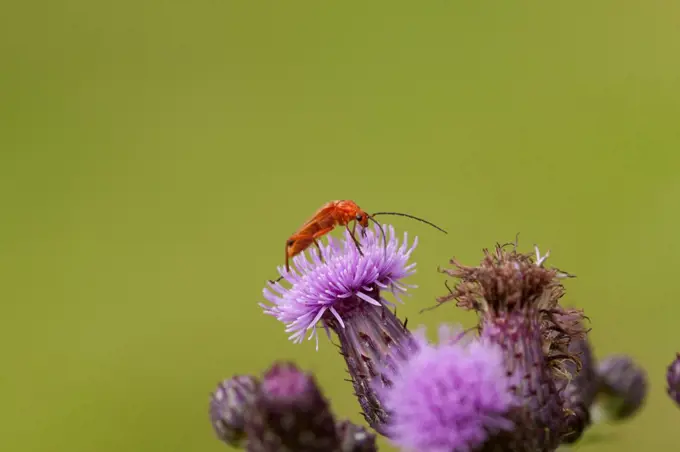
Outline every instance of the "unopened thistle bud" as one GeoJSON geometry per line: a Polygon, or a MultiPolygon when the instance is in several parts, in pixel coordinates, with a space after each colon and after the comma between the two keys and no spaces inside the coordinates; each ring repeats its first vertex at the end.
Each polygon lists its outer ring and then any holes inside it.
{"type": "Polygon", "coordinates": [[[211,398],[209,411],[212,424],[218,438],[233,447],[243,447],[246,441],[245,424],[245,414],[251,407],[258,389],[258,382],[255,377],[246,375],[238,375],[219,384],[211,398]]]}
{"type": "Polygon", "coordinates": [[[376,436],[374,433],[370,432],[363,427],[346,420],[337,423],[337,430],[340,440],[340,452],[377,452],[376,436]]]}
{"type": "Polygon", "coordinates": [[[677,353],[675,359],[669,366],[667,370],[667,382],[668,386],[667,390],[668,394],[673,401],[680,407],[680,353],[677,353]]]}
{"type": "Polygon", "coordinates": [[[298,369],[294,364],[282,362],[274,364],[263,376],[259,391],[251,409],[246,412],[245,432],[248,438],[246,448],[248,452],[325,452],[338,450],[340,442],[333,417],[328,403],[317,386],[314,377],[298,369]]]}
{"type": "Polygon", "coordinates": [[[617,354],[609,356],[599,362],[598,367],[598,373],[600,384],[598,396],[598,406],[605,419],[613,421],[623,421],[635,415],[644,405],[648,389],[647,375],[644,369],[635,363],[630,356],[617,354]]]}

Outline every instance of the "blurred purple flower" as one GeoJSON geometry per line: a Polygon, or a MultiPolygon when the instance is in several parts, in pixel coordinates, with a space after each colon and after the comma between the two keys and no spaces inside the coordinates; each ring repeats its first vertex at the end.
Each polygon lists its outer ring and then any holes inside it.
{"type": "Polygon", "coordinates": [[[517,384],[509,378],[504,365],[504,354],[501,347],[488,341],[471,339],[443,324],[439,330],[439,345],[428,344],[423,328],[413,335],[418,347],[408,358],[399,357],[384,368],[384,373],[393,383],[388,387],[378,384],[376,389],[390,415],[386,431],[392,442],[405,450],[425,452],[457,452],[477,450],[494,439],[497,434],[513,429],[514,423],[508,418],[509,412],[521,402],[512,392],[511,387],[517,384]]]}
{"type": "Polygon", "coordinates": [[[668,394],[673,401],[680,407],[680,353],[676,353],[676,357],[672,363],[668,366],[667,373],[667,382],[668,386],[667,390],[668,394]]]}
{"type": "Polygon", "coordinates": [[[270,283],[263,291],[265,297],[272,305],[260,304],[266,314],[273,316],[286,325],[286,331],[291,333],[290,339],[297,343],[302,341],[307,331],[312,330],[308,338],[316,337],[318,350],[318,336],[316,327],[320,320],[327,329],[335,324],[344,329],[346,315],[351,311],[365,304],[381,307],[394,305],[381,295],[380,290],[388,290],[401,302],[400,295],[406,293],[407,289],[417,287],[400,283],[400,280],[415,273],[415,263],[407,264],[412,252],[417,244],[417,236],[412,246],[407,246],[408,238],[406,232],[401,245],[392,226],[383,225],[388,246],[383,243],[383,235],[378,226],[367,230],[365,235],[359,234],[362,255],[347,230],[344,234],[344,240],[339,242],[328,236],[328,244],[321,244],[322,261],[315,251],[302,253],[292,259],[296,272],[285,273],[282,267],[278,271],[292,287],[286,288],[280,283],[270,283]]]}

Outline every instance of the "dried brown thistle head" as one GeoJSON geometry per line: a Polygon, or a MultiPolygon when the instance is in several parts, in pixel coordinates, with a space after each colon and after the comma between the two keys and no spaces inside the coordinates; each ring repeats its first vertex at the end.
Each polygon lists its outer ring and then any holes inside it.
{"type": "Polygon", "coordinates": [[[449,294],[438,298],[439,304],[454,300],[459,308],[476,311],[480,317],[479,327],[482,328],[484,322],[509,316],[519,315],[540,326],[543,339],[543,349],[546,362],[552,367],[557,375],[565,374],[563,361],[572,361],[580,369],[580,360],[568,350],[571,339],[584,338],[587,332],[583,325],[584,314],[581,310],[561,307],[559,302],[565,293],[561,280],[574,276],[555,268],[546,268],[544,264],[550,252],[542,256],[536,246],[533,253],[524,254],[517,252],[517,243],[502,245],[498,243],[492,252],[484,248],[484,257],[478,266],[464,266],[453,257],[450,262],[455,268],[438,270],[458,280],[453,289],[449,289],[449,294]]]}

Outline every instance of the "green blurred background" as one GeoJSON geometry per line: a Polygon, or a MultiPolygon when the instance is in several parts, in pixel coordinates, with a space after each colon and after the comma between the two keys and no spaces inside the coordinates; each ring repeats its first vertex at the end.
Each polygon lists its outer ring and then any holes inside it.
{"type": "Polygon", "coordinates": [[[395,210],[422,216],[450,230],[449,236],[403,218],[392,223],[419,236],[417,290],[400,313],[414,326],[443,320],[470,323],[472,318],[450,306],[422,315],[417,312],[446,291],[436,268],[454,255],[465,263],[477,263],[484,247],[519,236],[527,251],[534,242],[552,250],[552,263],[579,276],[567,282],[566,300],[587,310],[597,353],[628,352],[648,368],[651,394],[644,412],[625,426],[595,428],[597,440],[579,450],[630,451],[676,448],[680,412],[665,396],[664,369],[679,348],[677,279],[680,115],[680,2],[403,2],[276,2],[199,0],[194,2],[64,0],[5,3],[0,21],[0,275],[2,363],[0,374],[0,449],[4,451],[218,451],[226,448],[215,438],[207,416],[208,394],[219,380],[238,372],[261,372],[274,358],[290,358],[316,373],[338,413],[359,420],[359,408],[344,377],[344,363],[326,339],[316,353],[313,343],[290,344],[281,324],[260,312],[261,290],[283,260],[284,241],[322,202],[352,198],[368,211],[395,210]]]}

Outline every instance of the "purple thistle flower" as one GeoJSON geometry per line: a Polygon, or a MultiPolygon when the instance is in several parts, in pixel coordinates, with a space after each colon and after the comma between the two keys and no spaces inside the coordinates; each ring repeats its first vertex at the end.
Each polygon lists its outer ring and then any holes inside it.
{"type": "Polygon", "coordinates": [[[645,404],[648,388],[647,375],[644,369],[637,364],[630,356],[619,354],[608,356],[600,361],[597,368],[600,384],[598,396],[597,415],[613,421],[622,421],[634,416],[645,404]]]}
{"type": "Polygon", "coordinates": [[[382,291],[390,291],[397,301],[401,302],[400,296],[416,286],[403,284],[400,280],[415,273],[415,263],[408,262],[417,242],[417,237],[409,248],[407,233],[401,243],[397,240],[393,227],[384,224],[385,243],[380,229],[377,225],[360,238],[361,254],[347,230],[343,241],[338,242],[329,237],[327,245],[322,245],[323,262],[314,251],[296,256],[293,260],[297,273],[284,274],[283,269],[279,271],[292,286],[287,290],[282,284],[272,283],[263,292],[272,306],[261,305],[267,314],[274,316],[285,324],[295,342],[301,342],[307,330],[311,330],[309,339],[316,336],[318,346],[317,324],[321,323],[328,333],[332,330],[337,334],[340,344],[340,351],[346,362],[354,389],[366,421],[380,433],[388,415],[370,383],[373,378],[379,375],[379,366],[388,354],[406,353],[410,343],[410,334],[404,325],[388,307],[395,305],[383,297],[382,291]]]}
{"type": "Polygon", "coordinates": [[[452,258],[451,262],[456,268],[440,271],[460,280],[450,294],[437,299],[441,303],[456,299],[458,307],[478,312],[481,336],[499,345],[504,350],[506,371],[520,380],[515,392],[522,398],[524,409],[517,413],[516,422],[527,429],[517,431],[524,439],[514,438],[518,445],[536,451],[552,451],[568,437],[581,434],[571,430],[586,425],[587,410],[571,410],[560,393],[561,382],[571,377],[564,363],[570,360],[579,363],[578,359],[569,349],[571,340],[585,337],[581,322],[583,315],[580,311],[563,309],[558,303],[565,291],[559,280],[570,275],[556,269],[546,269],[543,264],[549,255],[541,256],[536,247],[535,255],[517,253],[516,245],[510,252],[506,250],[507,245],[497,245],[493,253],[484,249],[485,256],[480,265],[475,267],[464,266],[452,258]]]}
{"type": "Polygon", "coordinates": [[[263,377],[258,394],[251,408],[246,413],[245,431],[247,435],[246,449],[250,452],[270,452],[281,451],[318,452],[337,451],[340,446],[340,440],[334,419],[327,401],[319,389],[313,376],[300,370],[292,363],[281,362],[273,364],[263,377]]]}
{"type": "Polygon", "coordinates": [[[301,342],[307,332],[311,330],[309,338],[315,337],[318,345],[317,325],[320,321],[326,328],[336,323],[342,329],[345,325],[344,318],[348,312],[367,304],[379,307],[394,305],[381,296],[380,290],[388,290],[401,302],[399,295],[416,286],[401,284],[400,280],[415,273],[415,263],[407,263],[417,243],[417,237],[410,248],[407,244],[408,235],[404,232],[404,241],[400,244],[391,225],[383,225],[387,243],[386,248],[379,226],[367,230],[365,235],[360,234],[361,254],[348,231],[344,231],[344,239],[340,243],[329,236],[328,243],[320,245],[323,262],[315,251],[301,253],[293,258],[294,270],[287,274],[281,266],[278,271],[292,287],[286,288],[280,283],[270,283],[262,292],[271,305],[260,304],[266,314],[273,316],[285,324],[287,332],[291,333],[290,339],[297,343],[301,342]]]}
{"type": "Polygon", "coordinates": [[[667,382],[668,386],[667,390],[668,394],[673,401],[680,407],[680,353],[677,353],[674,361],[668,366],[667,373],[667,382]]]}
{"type": "Polygon", "coordinates": [[[385,429],[393,443],[408,451],[433,452],[458,452],[480,450],[483,446],[491,444],[496,436],[514,428],[514,423],[509,418],[510,412],[521,402],[510,389],[515,385],[506,372],[502,347],[485,340],[468,340],[463,333],[442,325],[439,330],[439,345],[428,344],[423,328],[414,334],[416,349],[407,357],[398,357],[384,368],[385,375],[391,380],[390,388],[379,384],[375,388],[390,413],[389,421],[385,429]]]}
{"type": "Polygon", "coordinates": [[[246,436],[244,428],[246,411],[250,409],[258,389],[259,383],[255,377],[247,375],[238,375],[220,383],[211,397],[209,411],[212,424],[218,438],[231,446],[241,447],[245,444],[246,436]]]}

